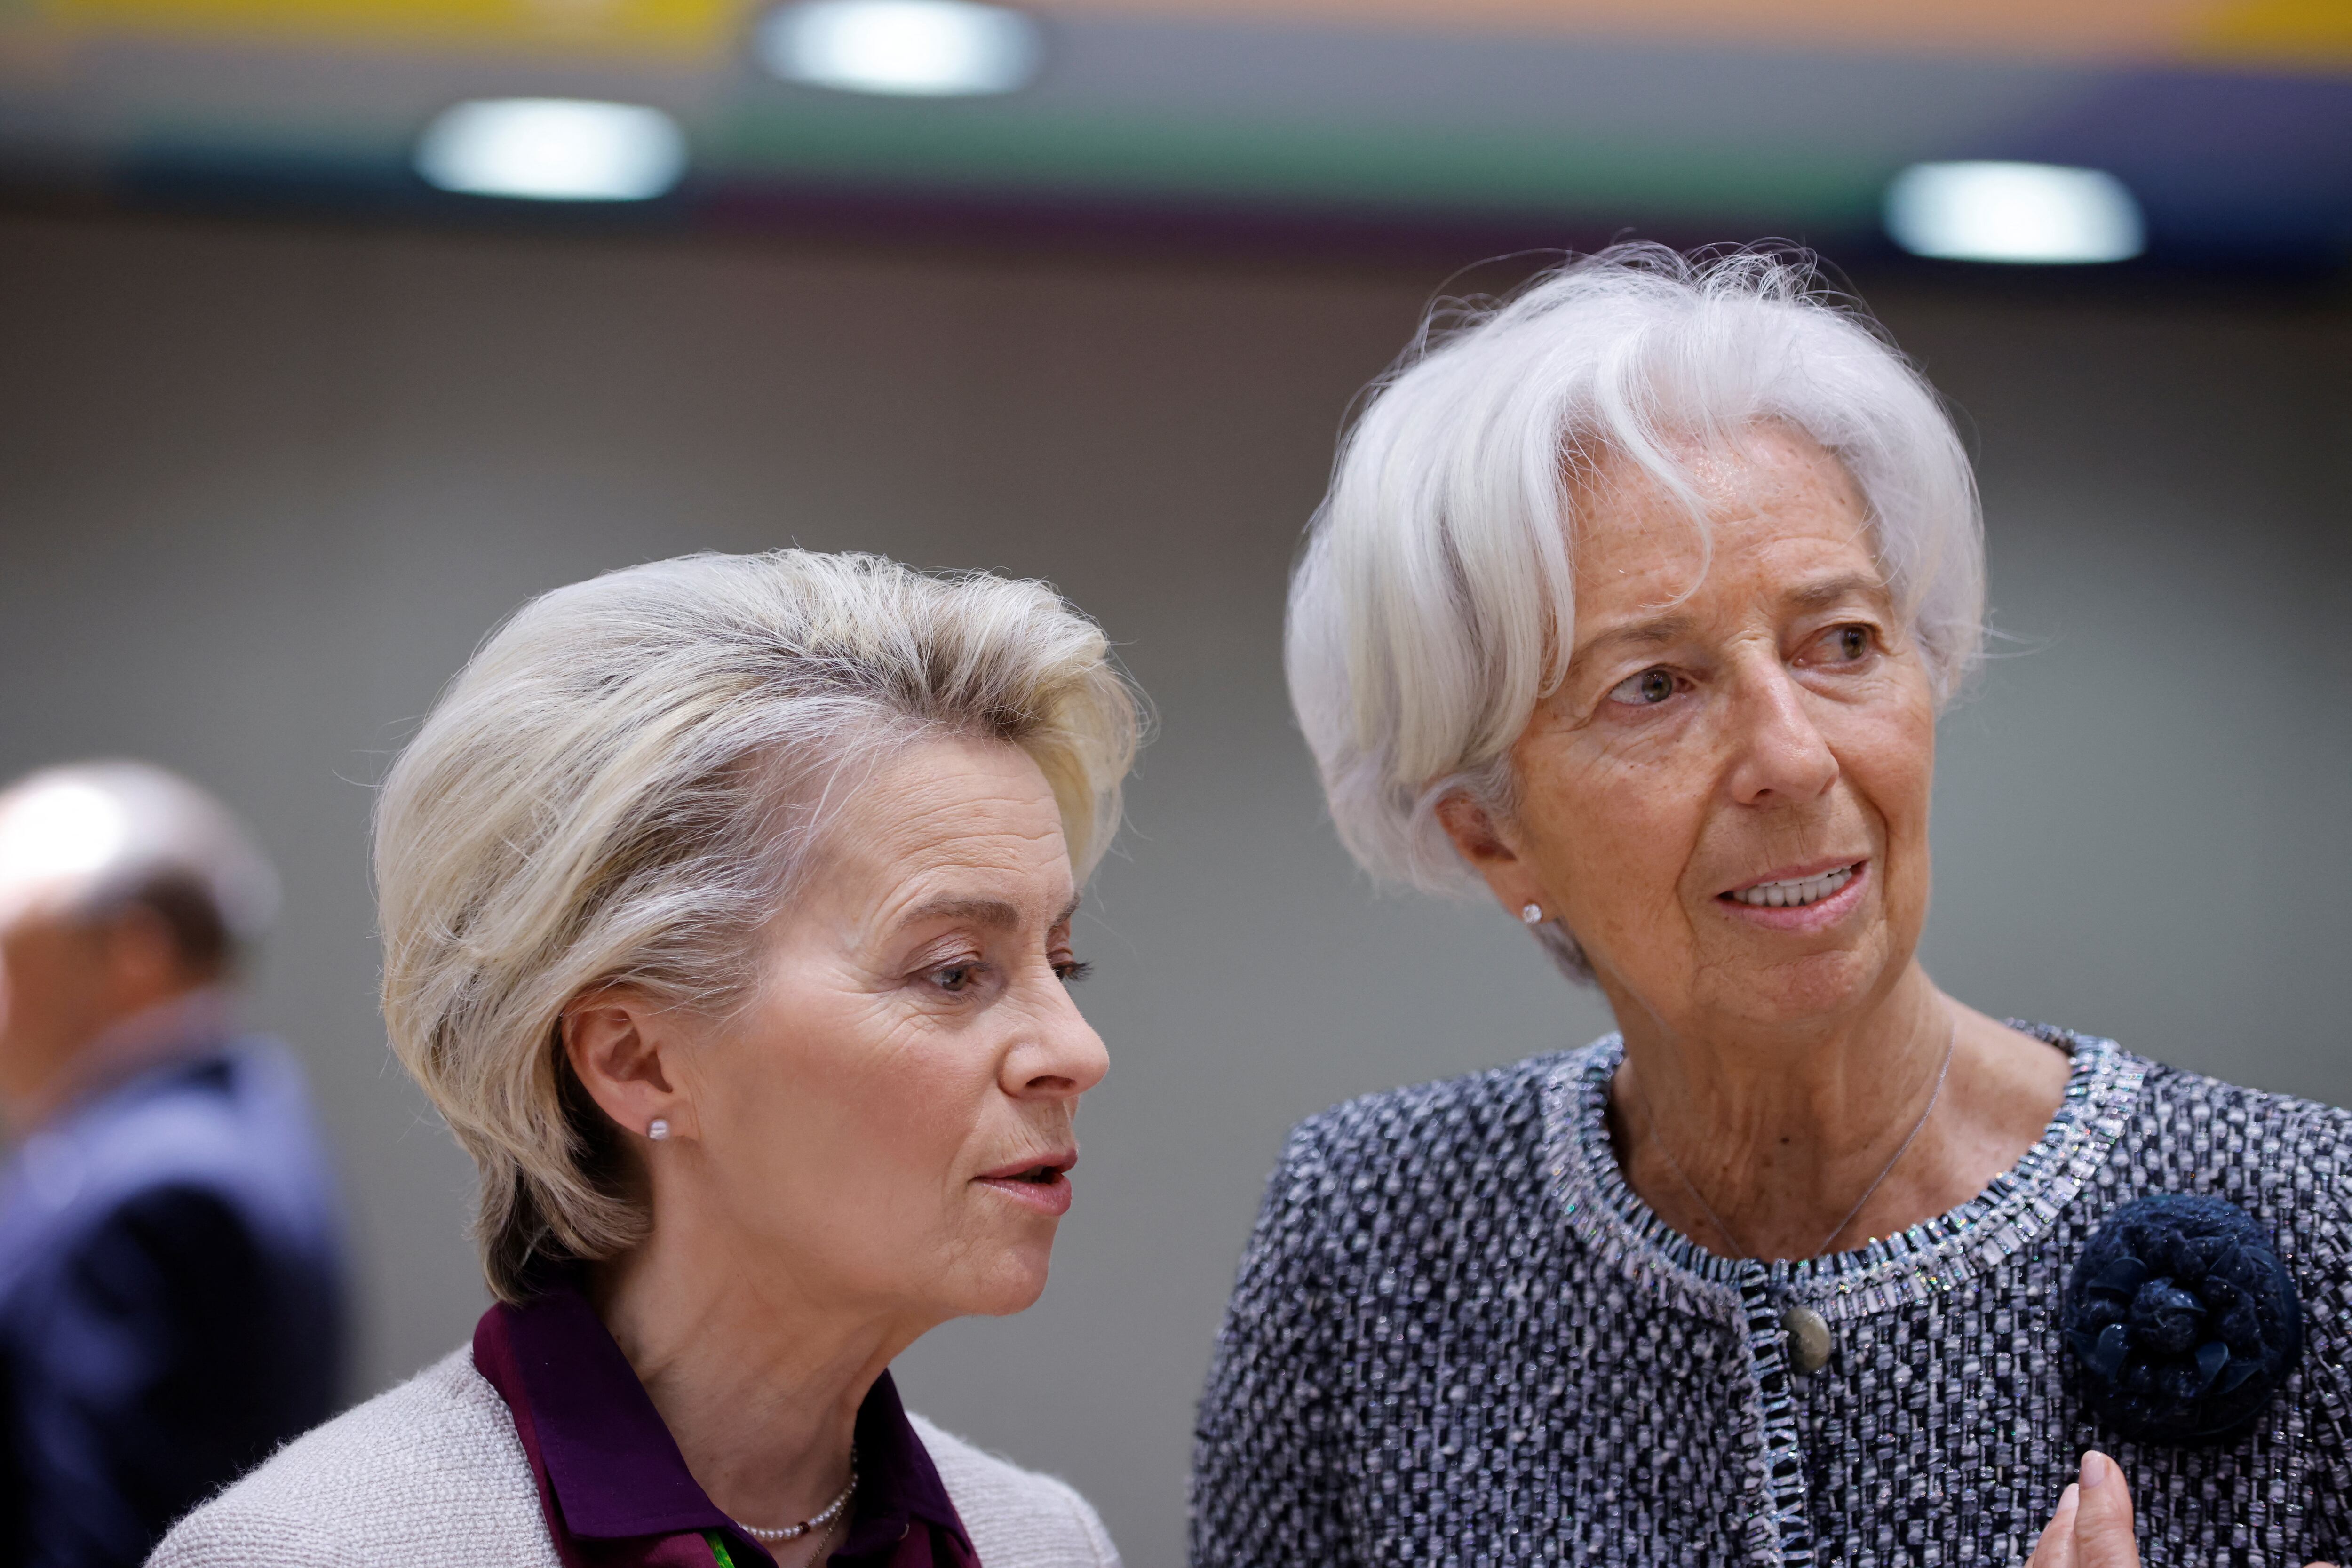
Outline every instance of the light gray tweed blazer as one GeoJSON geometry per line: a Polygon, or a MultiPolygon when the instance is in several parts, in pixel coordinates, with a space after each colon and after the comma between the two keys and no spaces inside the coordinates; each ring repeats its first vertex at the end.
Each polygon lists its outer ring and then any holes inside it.
{"type": "MultiPolygon", "coordinates": [[[[309,1433],[181,1521],[149,1558],[148,1568],[562,1568],[544,1524],[533,1478],[504,1401],[473,1367],[470,1348],[461,1348],[409,1381],[309,1433]]],[[[913,1415],[912,1421],[971,1538],[982,1568],[1118,1568],[1119,1558],[1095,1510],[1066,1482],[1022,1470],[913,1415]]]]}

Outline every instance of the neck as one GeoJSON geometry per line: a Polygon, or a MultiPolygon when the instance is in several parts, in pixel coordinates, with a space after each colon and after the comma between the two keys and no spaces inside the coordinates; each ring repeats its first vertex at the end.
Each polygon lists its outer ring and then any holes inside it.
{"type": "Polygon", "coordinates": [[[2066,1068],[2062,1055],[1948,999],[1913,964],[1878,998],[1849,1016],[1796,1025],[1708,1021],[1675,1025],[1638,1006],[1620,1005],[1627,1053],[1613,1087],[1610,1132],[1630,1185],[1667,1224],[1723,1256],[1799,1259],[1861,1245],[1965,1202],[2035,1142],[2063,1093],[2066,1068]]]}
{"type": "Polygon", "coordinates": [[[693,1474],[716,1506],[740,1523],[771,1529],[804,1521],[824,1508],[847,1481],[856,1415],[876,1380],[897,1355],[929,1327],[816,1300],[784,1269],[748,1270],[740,1260],[766,1249],[696,1224],[691,1213],[666,1213],[657,1200],[652,1235],[628,1256],[597,1269],[591,1286],[600,1315],[641,1381],[693,1474]]]}

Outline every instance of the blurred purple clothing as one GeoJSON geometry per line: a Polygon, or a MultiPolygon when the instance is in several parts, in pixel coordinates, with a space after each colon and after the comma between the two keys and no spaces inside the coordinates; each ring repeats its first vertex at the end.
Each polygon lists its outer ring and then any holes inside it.
{"type": "Polygon", "coordinates": [[[26,1138],[0,1167],[0,1563],[41,1568],[132,1568],[176,1517],[332,1411],[344,1343],[341,1221],[336,1193],[299,1068],[279,1045],[217,1037],[146,1055],[113,1083],[88,1086],[79,1100],[26,1138]]]}
{"type": "MultiPolygon", "coordinates": [[[[523,1306],[494,1305],[478,1323],[473,1353],[477,1368],[508,1403],[531,1468],[552,1541],[566,1568],[709,1568],[716,1559],[710,1538],[719,1537],[736,1568],[772,1568],[772,1558],[708,1499],[627,1361],[576,1285],[560,1281],[523,1306]]],[[[850,1568],[981,1568],[964,1527],[886,1371],[859,1408],[854,1436],[859,1479],[848,1528],[828,1563],[850,1568]]]]}

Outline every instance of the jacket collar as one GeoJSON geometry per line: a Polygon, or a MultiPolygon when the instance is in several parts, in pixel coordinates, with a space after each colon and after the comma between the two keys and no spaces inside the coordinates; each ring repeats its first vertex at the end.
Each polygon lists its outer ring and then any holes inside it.
{"type": "MultiPolygon", "coordinates": [[[[522,1305],[495,1304],[478,1323],[474,1346],[476,1366],[507,1401],[539,1477],[551,1526],[580,1542],[719,1531],[763,1562],[768,1556],[712,1503],[692,1475],[651,1399],[574,1279],[560,1281],[522,1305]]],[[[975,1561],[968,1534],[886,1371],[870,1389],[856,1418],[855,1439],[860,1479],[853,1520],[836,1557],[889,1553],[918,1523],[946,1533],[965,1562],[975,1561]]]]}

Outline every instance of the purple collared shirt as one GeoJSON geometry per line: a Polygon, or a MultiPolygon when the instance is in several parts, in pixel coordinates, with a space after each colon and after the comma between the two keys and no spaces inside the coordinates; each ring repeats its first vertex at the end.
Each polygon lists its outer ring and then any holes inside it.
{"type": "MultiPolygon", "coordinates": [[[[521,1307],[496,1304],[479,1319],[474,1339],[474,1364],[508,1404],[532,1471],[553,1545],[567,1568],[712,1568],[715,1535],[738,1568],[774,1568],[772,1558],[709,1500],[625,1358],[575,1284],[556,1284],[521,1307]]],[[[827,1562],[835,1568],[981,1568],[968,1535],[886,1372],[877,1381],[857,1413],[854,1438],[860,1479],[849,1527],[827,1562]]]]}

